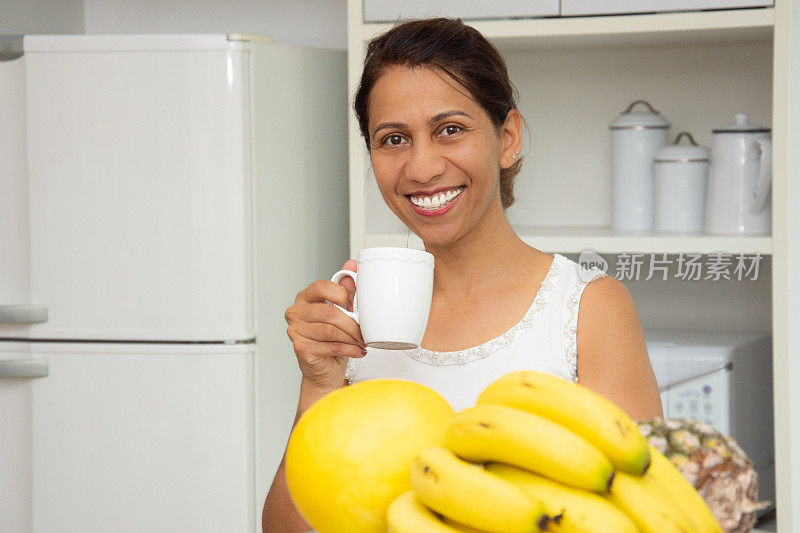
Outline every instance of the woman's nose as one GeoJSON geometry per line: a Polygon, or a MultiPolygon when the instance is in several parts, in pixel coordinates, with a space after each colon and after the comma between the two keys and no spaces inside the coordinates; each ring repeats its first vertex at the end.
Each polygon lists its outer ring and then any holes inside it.
{"type": "Polygon", "coordinates": [[[446,168],[446,162],[433,143],[417,142],[409,152],[410,156],[406,166],[406,176],[410,179],[420,182],[426,182],[444,173],[446,168]]]}

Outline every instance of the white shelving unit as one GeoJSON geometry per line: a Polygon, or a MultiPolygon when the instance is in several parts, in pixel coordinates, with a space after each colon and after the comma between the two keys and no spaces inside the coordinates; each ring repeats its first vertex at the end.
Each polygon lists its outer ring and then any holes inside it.
{"type": "MultiPolygon", "coordinates": [[[[515,189],[516,202],[506,214],[524,241],[543,251],[576,254],[588,249],[605,255],[625,252],[762,254],[770,259],[759,285],[729,285],[688,290],[679,280],[638,282],[631,288],[645,328],[668,315],[681,316],[696,329],[718,327],[723,322],[728,329],[753,330],[773,335],[773,352],[778,532],[800,531],[800,463],[791,452],[800,452],[800,387],[790,388],[800,375],[800,247],[789,236],[800,234],[800,214],[791,201],[800,202],[800,149],[800,120],[800,0],[777,0],[774,8],[614,16],[469,21],[502,51],[520,95],[520,109],[530,129],[522,154],[527,158],[515,189]],[[608,125],[632,100],[646,98],[672,123],[671,137],[683,129],[692,132],[700,144],[711,146],[711,129],[732,122],[734,113],[747,112],[754,122],[772,126],[774,147],[773,232],[772,236],[731,236],[614,232],[610,227],[610,139],[608,125]],[[756,321],[741,309],[756,309],[759,316],[773,315],[771,320],[756,321]],[[698,299],[714,298],[713,304],[694,305],[698,299]],[[709,305],[719,314],[709,318],[709,305]]],[[[374,181],[364,143],[352,112],[350,119],[350,216],[351,258],[364,246],[424,246],[386,207],[374,181]]],[[[366,42],[392,25],[363,23],[361,0],[348,0],[348,75],[351,103],[359,80],[366,42]]]]}

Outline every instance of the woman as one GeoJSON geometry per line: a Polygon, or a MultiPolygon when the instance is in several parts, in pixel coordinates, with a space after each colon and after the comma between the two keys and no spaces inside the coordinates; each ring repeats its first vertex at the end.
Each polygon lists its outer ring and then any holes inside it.
{"type": "MultiPolygon", "coordinates": [[[[598,272],[589,272],[561,255],[550,255],[527,245],[515,234],[504,213],[513,202],[513,181],[520,168],[522,121],[502,56],[475,30],[453,19],[430,19],[402,23],[370,42],[354,107],[383,199],[395,214],[424,242],[426,250],[435,256],[434,285],[429,321],[420,349],[409,351],[365,350],[358,324],[325,300],[349,307],[354,287],[348,277],[339,285],[321,279],[300,292],[286,314],[288,329],[303,376],[297,416],[323,395],[352,381],[380,377],[410,379],[428,385],[443,394],[457,410],[473,405],[480,391],[498,376],[520,369],[541,370],[575,381],[608,397],[636,419],[662,415],[659,395],[634,303],[623,284],[598,272]]],[[[264,531],[305,531],[309,528],[296,512],[287,493],[282,462],[266,500],[263,519],[264,531]]],[[[355,261],[350,260],[342,268],[355,269],[355,261]]]]}

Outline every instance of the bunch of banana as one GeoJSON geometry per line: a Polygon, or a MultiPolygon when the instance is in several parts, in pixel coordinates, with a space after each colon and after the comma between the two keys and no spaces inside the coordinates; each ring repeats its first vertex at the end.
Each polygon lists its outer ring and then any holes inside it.
{"type": "Polygon", "coordinates": [[[411,490],[402,494],[391,503],[387,511],[388,527],[388,533],[417,533],[421,532],[436,533],[458,533],[464,529],[457,526],[453,527],[445,523],[435,514],[419,502],[411,490]]]}
{"type": "Polygon", "coordinates": [[[445,446],[460,457],[475,463],[494,461],[515,465],[576,488],[603,493],[610,488],[614,475],[612,464],[595,446],[557,423],[537,415],[517,409],[500,405],[482,404],[459,412],[445,434],[445,446]]]}
{"type": "Polygon", "coordinates": [[[412,461],[410,472],[411,485],[417,498],[427,507],[440,514],[465,525],[485,531],[501,533],[524,533],[544,531],[548,520],[542,503],[531,499],[518,487],[484,470],[482,466],[476,466],[457,457],[450,451],[441,447],[433,447],[422,451],[416,459],[412,461]]]}
{"type": "Polygon", "coordinates": [[[648,445],[634,421],[612,402],[584,387],[541,372],[524,371],[508,374],[489,385],[480,396],[476,406],[459,412],[446,431],[444,446],[423,450],[411,464],[410,479],[413,490],[396,499],[387,512],[390,533],[420,532],[474,532],[519,533],[545,531],[572,533],[719,533],[723,532],[703,499],[664,455],[648,445]]]}
{"type": "Polygon", "coordinates": [[[477,403],[505,405],[533,413],[556,422],[590,442],[609,458],[615,469],[636,476],[641,476],[648,468],[650,461],[648,445],[634,421],[611,401],[589,389],[572,382],[540,372],[522,371],[507,374],[489,385],[479,396],[477,403]]]}

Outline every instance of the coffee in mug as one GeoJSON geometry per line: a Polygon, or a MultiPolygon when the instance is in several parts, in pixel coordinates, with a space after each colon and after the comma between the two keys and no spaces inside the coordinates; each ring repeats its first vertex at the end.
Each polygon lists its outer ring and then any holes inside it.
{"type": "Polygon", "coordinates": [[[354,280],[356,288],[352,312],[337,306],[360,325],[363,338],[368,347],[397,350],[418,348],[426,330],[431,305],[433,284],[434,256],[422,250],[403,248],[377,247],[363,249],[359,252],[357,260],[357,272],[342,270],[336,273],[330,280],[336,283],[348,276],[354,280]]]}

